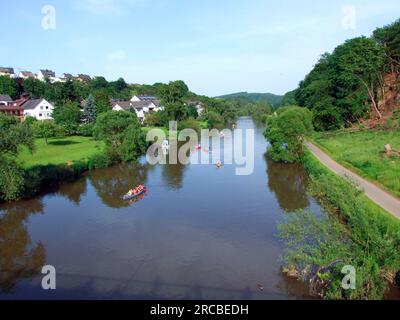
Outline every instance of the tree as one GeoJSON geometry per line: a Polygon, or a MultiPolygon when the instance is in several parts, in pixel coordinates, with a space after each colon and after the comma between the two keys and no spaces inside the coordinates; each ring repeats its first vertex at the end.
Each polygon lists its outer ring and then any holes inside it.
{"type": "Polygon", "coordinates": [[[30,126],[26,124],[19,124],[16,118],[0,114],[0,195],[0,199],[8,201],[17,199],[20,195],[24,186],[24,173],[17,163],[15,159],[22,146],[27,147],[31,152],[34,151],[34,138],[30,126]]]}
{"type": "Polygon", "coordinates": [[[183,102],[183,98],[188,94],[189,90],[188,86],[183,82],[183,81],[179,80],[177,81],[169,82],[169,84],[166,84],[161,87],[160,91],[161,97],[164,103],[166,104],[171,103],[169,104],[181,103],[183,102]]]}
{"type": "Polygon", "coordinates": [[[373,39],[377,41],[384,49],[386,58],[386,63],[389,67],[390,71],[398,73],[400,72],[400,19],[391,24],[382,28],[376,29],[373,34],[373,39]]]}
{"type": "Polygon", "coordinates": [[[55,107],[52,115],[54,119],[56,124],[62,126],[65,130],[68,135],[76,134],[82,115],[79,107],[77,103],[68,102],[64,105],[55,107]]]}
{"type": "Polygon", "coordinates": [[[105,90],[97,90],[93,92],[94,102],[96,106],[97,114],[98,115],[105,112],[111,111],[111,108],[110,97],[107,91],[105,90]]]}
{"type": "Polygon", "coordinates": [[[104,141],[108,147],[118,151],[123,142],[125,138],[125,132],[129,126],[133,125],[140,126],[139,120],[136,115],[130,112],[124,111],[109,111],[98,116],[94,129],[94,135],[96,138],[104,141]]]}
{"type": "Polygon", "coordinates": [[[125,131],[125,136],[121,146],[121,151],[123,161],[130,161],[138,159],[146,150],[146,141],[145,136],[138,121],[133,122],[125,131]]]}
{"type": "MultiPolygon", "coordinates": [[[[377,101],[377,91],[379,83],[379,76],[383,69],[384,61],[384,51],[382,47],[377,44],[374,40],[364,37],[359,37],[347,41],[342,45],[336,48],[332,56],[332,62],[338,74],[336,81],[339,88],[351,88],[353,93],[359,91],[360,86],[366,89],[369,98],[374,109],[381,119],[382,115],[378,108],[377,101]]],[[[363,92],[359,98],[363,99],[363,92]]]]}
{"type": "Polygon", "coordinates": [[[199,116],[196,106],[192,105],[189,105],[187,108],[187,114],[189,118],[197,119],[199,116]]]}
{"type": "Polygon", "coordinates": [[[38,138],[43,138],[45,142],[46,145],[48,145],[48,139],[52,137],[62,137],[64,133],[64,128],[56,124],[53,120],[44,120],[42,121],[38,121],[33,123],[32,125],[32,129],[34,133],[34,135],[38,138]]]}
{"type": "Polygon", "coordinates": [[[261,123],[265,123],[267,116],[272,113],[272,108],[270,104],[266,101],[260,101],[255,104],[252,110],[252,115],[254,120],[261,123]]]}
{"type": "MultiPolygon", "coordinates": [[[[165,107],[164,111],[163,111],[167,118],[167,122],[172,120],[179,121],[184,120],[188,118],[188,111],[186,106],[182,103],[177,102],[179,103],[169,103],[165,105],[165,107]]],[[[165,123],[166,126],[169,123],[165,123]]]]}
{"type": "Polygon", "coordinates": [[[95,77],[91,82],[91,87],[96,90],[97,89],[104,89],[108,88],[108,84],[109,85],[107,81],[104,77],[95,77]]]}
{"type": "Polygon", "coordinates": [[[18,88],[14,80],[6,76],[0,76],[0,93],[3,94],[7,94],[11,96],[12,98],[16,98],[18,95],[18,88]]]}
{"type": "Polygon", "coordinates": [[[214,111],[209,111],[205,113],[204,113],[202,117],[207,123],[209,128],[222,128],[224,121],[223,117],[221,115],[214,111]]]}
{"type": "Polygon", "coordinates": [[[128,86],[128,85],[123,78],[119,78],[118,80],[110,83],[111,88],[116,92],[121,92],[129,87],[128,86]]]}
{"type": "Polygon", "coordinates": [[[84,118],[86,123],[94,123],[96,120],[97,112],[97,108],[94,102],[94,98],[92,94],[90,94],[85,104],[84,109],[84,118]]]}
{"type": "Polygon", "coordinates": [[[268,154],[275,162],[286,162],[290,163],[298,161],[303,154],[303,140],[305,135],[313,130],[312,119],[312,114],[308,109],[295,106],[280,109],[274,114],[267,118],[267,127],[265,131],[265,135],[271,145],[268,150],[268,154]]]}
{"type": "Polygon", "coordinates": [[[44,83],[41,81],[32,77],[28,77],[30,78],[25,79],[23,83],[24,92],[30,94],[32,98],[39,98],[44,96],[44,83]]]}

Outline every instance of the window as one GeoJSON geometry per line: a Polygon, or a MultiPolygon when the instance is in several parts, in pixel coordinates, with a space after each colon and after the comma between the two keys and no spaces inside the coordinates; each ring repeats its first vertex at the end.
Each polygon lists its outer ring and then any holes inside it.
{"type": "Polygon", "coordinates": [[[42,117],[42,113],[39,113],[39,117],[42,117]]]}
{"type": "Polygon", "coordinates": [[[43,110],[43,106],[41,106],[40,109],[43,110]]]}
{"type": "Polygon", "coordinates": [[[50,109],[48,108],[50,107],[46,106],[46,110],[50,109]]]}

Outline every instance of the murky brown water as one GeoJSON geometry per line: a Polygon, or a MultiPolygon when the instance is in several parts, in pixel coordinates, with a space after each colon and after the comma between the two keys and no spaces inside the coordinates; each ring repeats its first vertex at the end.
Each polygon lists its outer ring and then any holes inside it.
{"type": "MultiPolygon", "coordinates": [[[[307,298],[305,287],[298,282],[285,278],[280,271],[281,243],[276,239],[277,225],[287,211],[308,208],[318,212],[318,204],[306,195],[307,178],[302,166],[276,164],[265,160],[266,145],[261,128],[256,128],[255,170],[251,176],[235,176],[234,166],[225,166],[219,170],[210,165],[166,165],[130,164],[94,171],[78,181],[64,185],[58,190],[33,199],[0,206],[0,299],[32,298],[39,299],[279,299],[307,298]],[[41,290],[41,267],[46,264],[54,265],[57,271],[57,288],[54,292],[41,290]],[[135,203],[122,202],[121,197],[131,186],[140,183],[146,184],[150,190],[147,196],[135,203]],[[262,285],[265,291],[260,291],[257,285],[262,285]]],[[[254,128],[251,119],[241,119],[238,124],[240,128],[254,128]]]]}

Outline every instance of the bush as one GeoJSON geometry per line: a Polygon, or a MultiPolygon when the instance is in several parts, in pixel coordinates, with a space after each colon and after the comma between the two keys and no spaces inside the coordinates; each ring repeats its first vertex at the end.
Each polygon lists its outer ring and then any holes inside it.
{"type": "Polygon", "coordinates": [[[110,156],[106,153],[99,153],[90,157],[89,161],[88,162],[88,166],[90,170],[95,169],[105,168],[111,166],[113,162],[110,156]]]}
{"type": "Polygon", "coordinates": [[[93,136],[94,125],[92,124],[82,124],[84,125],[79,126],[78,130],[78,134],[85,137],[89,137],[93,136]]]}

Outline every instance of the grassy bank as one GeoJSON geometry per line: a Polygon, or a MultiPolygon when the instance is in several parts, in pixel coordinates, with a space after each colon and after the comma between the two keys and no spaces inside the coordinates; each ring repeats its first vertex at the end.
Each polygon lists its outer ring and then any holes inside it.
{"type": "Polygon", "coordinates": [[[104,146],[103,142],[92,139],[94,138],[77,136],[72,136],[60,139],[49,139],[48,145],[45,144],[44,139],[36,139],[35,144],[36,148],[35,152],[31,154],[28,150],[24,149],[18,156],[18,160],[22,165],[26,169],[36,166],[57,165],[66,164],[79,161],[86,162],[89,158],[95,154],[102,152],[104,146]]]}
{"type": "Polygon", "coordinates": [[[400,157],[388,157],[383,154],[385,144],[390,144],[394,150],[400,150],[400,131],[381,131],[363,131],[351,133],[347,132],[320,133],[316,133],[312,136],[312,140],[332,157],[343,165],[351,169],[365,178],[377,183],[395,195],[400,197],[400,157]]]}
{"type": "Polygon", "coordinates": [[[313,196],[318,199],[325,210],[321,215],[316,215],[310,212],[299,212],[288,215],[285,222],[279,226],[280,236],[285,242],[286,251],[284,257],[284,271],[296,276],[309,283],[313,293],[327,299],[382,299],[390,286],[396,283],[396,273],[398,279],[400,268],[400,222],[368,199],[362,192],[349,182],[334,174],[319,162],[311,153],[307,152],[303,159],[303,163],[311,178],[310,191],[313,196]],[[341,272],[346,265],[354,267],[356,274],[355,289],[344,290],[341,283],[345,275],[341,272]]]}

